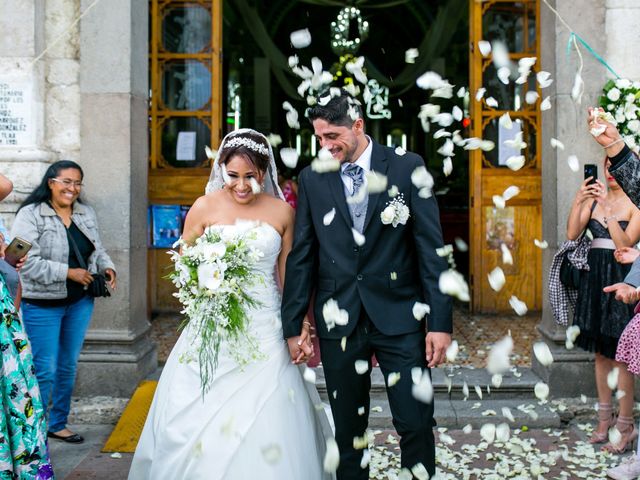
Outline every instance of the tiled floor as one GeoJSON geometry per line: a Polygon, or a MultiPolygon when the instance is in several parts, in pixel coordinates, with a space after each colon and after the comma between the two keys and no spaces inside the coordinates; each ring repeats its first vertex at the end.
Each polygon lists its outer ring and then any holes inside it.
{"type": "MultiPolygon", "coordinates": [[[[514,353],[512,359],[512,364],[518,366],[529,366],[532,343],[537,337],[536,326],[540,321],[539,315],[528,315],[521,317],[514,315],[470,315],[466,309],[466,305],[459,304],[454,307],[454,331],[453,338],[457,340],[460,346],[460,352],[458,356],[457,363],[464,366],[484,367],[490,346],[510,332],[514,342],[514,353]]],[[[152,319],[152,339],[158,346],[158,357],[161,364],[165,362],[179,335],[178,328],[182,318],[177,314],[159,314],[152,319]]]]}

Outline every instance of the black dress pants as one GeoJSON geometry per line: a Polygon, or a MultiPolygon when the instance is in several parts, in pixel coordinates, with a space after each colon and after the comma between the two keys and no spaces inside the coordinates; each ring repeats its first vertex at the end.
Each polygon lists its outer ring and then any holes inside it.
{"type": "Polygon", "coordinates": [[[435,473],[435,455],[433,405],[420,402],[412,396],[411,369],[416,366],[426,370],[425,347],[425,335],[422,331],[396,336],[387,336],[380,332],[362,309],[363,313],[353,333],[347,338],[345,352],[341,346],[341,341],[320,339],[320,348],[327,388],[336,430],[336,439],[340,452],[340,462],[337,473],[337,480],[369,480],[368,468],[360,468],[363,451],[354,449],[353,444],[354,437],[362,437],[367,429],[370,404],[369,392],[371,385],[371,355],[375,354],[385,380],[394,426],[400,437],[401,466],[410,469],[418,463],[422,463],[432,477],[435,473]],[[368,361],[368,371],[359,375],[355,369],[356,360],[368,361]],[[393,386],[388,386],[388,377],[391,372],[400,373],[400,380],[393,386]],[[364,414],[358,415],[359,408],[364,406],[364,414]]]}

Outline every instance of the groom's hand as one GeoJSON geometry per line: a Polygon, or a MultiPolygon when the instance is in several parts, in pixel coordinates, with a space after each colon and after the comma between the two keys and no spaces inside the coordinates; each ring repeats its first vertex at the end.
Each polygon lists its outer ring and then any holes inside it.
{"type": "Polygon", "coordinates": [[[439,332],[428,332],[426,338],[426,357],[427,363],[430,368],[436,367],[445,361],[446,351],[451,342],[451,336],[449,333],[439,332]]]}
{"type": "Polygon", "coordinates": [[[301,335],[288,338],[287,341],[290,355],[294,364],[306,363],[314,354],[313,344],[311,343],[311,339],[308,328],[303,328],[301,335]]]}

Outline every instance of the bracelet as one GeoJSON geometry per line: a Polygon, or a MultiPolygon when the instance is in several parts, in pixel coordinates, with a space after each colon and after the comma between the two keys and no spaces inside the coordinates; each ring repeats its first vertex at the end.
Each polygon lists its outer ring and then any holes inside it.
{"type": "Polygon", "coordinates": [[[624,138],[619,138],[619,139],[614,141],[608,145],[603,147],[605,150],[619,143],[624,142],[624,138]]]}
{"type": "Polygon", "coordinates": [[[616,220],[617,222],[617,216],[615,215],[614,215],[607,217],[603,217],[603,221],[605,226],[608,226],[608,222],[611,220],[616,220]]]}

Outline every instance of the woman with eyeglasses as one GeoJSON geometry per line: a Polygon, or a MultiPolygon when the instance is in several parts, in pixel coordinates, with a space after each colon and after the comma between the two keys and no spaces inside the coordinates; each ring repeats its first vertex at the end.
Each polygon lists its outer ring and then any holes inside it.
{"type": "Polygon", "coordinates": [[[48,168],[41,182],[20,206],[12,228],[12,236],[19,236],[32,244],[28,259],[21,271],[22,289],[22,308],[25,327],[33,348],[34,363],[44,405],[48,405],[52,396],[52,406],[49,414],[48,437],[71,443],[81,443],[83,438],[66,427],[78,359],[93,310],[94,300],[86,289],[93,280],[92,273],[103,272],[111,289],[116,287],[116,273],[113,263],[103,247],[99,236],[96,216],[92,208],[82,203],[79,198],[82,187],[83,173],[81,167],[73,161],[63,160],[54,163],[48,168]]]}

